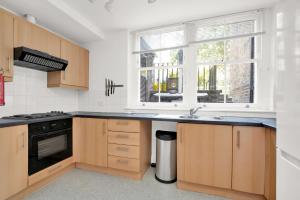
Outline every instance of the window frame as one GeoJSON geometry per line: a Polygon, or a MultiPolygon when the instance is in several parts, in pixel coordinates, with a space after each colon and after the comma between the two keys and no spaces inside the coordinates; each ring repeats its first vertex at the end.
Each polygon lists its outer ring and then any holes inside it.
{"type": "MultiPolygon", "coordinates": [[[[197,98],[197,90],[198,84],[197,77],[193,76],[197,70],[199,65],[196,58],[197,44],[190,44],[188,47],[184,48],[183,65],[183,102],[140,102],[140,73],[135,73],[137,78],[137,96],[136,101],[128,104],[128,108],[141,109],[171,109],[184,110],[194,106],[201,106],[206,110],[244,110],[248,111],[252,109],[255,110],[261,109],[263,106],[258,102],[260,93],[258,90],[261,83],[258,79],[263,67],[264,60],[262,56],[263,49],[262,48],[265,36],[261,35],[262,36],[256,36],[255,44],[256,52],[256,59],[249,59],[253,62],[235,62],[236,64],[253,63],[255,64],[254,86],[254,103],[198,103],[197,98]]],[[[264,32],[264,11],[258,11],[236,14],[228,16],[223,16],[211,19],[206,19],[191,23],[186,23],[183,25],[185,38],[187,44],[190,42],[195,41],[195,35],[198,26],[205,26],[227,24],[251,20],[255,20],[255,32],[264,32]]],[[[135,32],[132,35],[133,46],[137,47],[138,43],[136,38],[147,31],[135,32]]],[[[134,70],[140,72],[139,62],[135,57],[140,58],[140,56],[133,55],[133,60],[134,70]]],[[[172,27],[167,27],[166,30],[172,30],[172,27]]],[[[233,62],[223,62],[227,65],[233,62]]],[[[159,31],[163,31],[165,29],[159,29],[159,31]]]]}

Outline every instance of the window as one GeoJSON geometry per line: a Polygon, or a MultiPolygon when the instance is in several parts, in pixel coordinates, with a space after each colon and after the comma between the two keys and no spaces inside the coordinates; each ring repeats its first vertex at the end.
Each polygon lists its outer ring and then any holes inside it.
{"type": "Polygon", "coordinates": [[[183,83],[184,49],[180,46],[184,44],[184,32],[182,27],[177,27],[166,31],[152,32],[143,34],[143,33],[138,36],[138,44],[140,51],[138,58],[140,79],[140,102],[182,102],[183,98],[183,83]]]}
{"type": "Polygon", "coordinates": [[[138,77],[136,82],[133,81],[135,90],[137,88],[137,104],[144,106],[151,105],[182,105],[188,107],[198,104],[231,106],[232,105],[247,106],[257,104],[258,86],[258,74],[262,72],[261,59],[262,35],[264,34],[262,27],[262,11],[256,11],[237,15],[196,21],[187,23],[183,25],[147,31],[138,32],[134,33],[134,60],[137,65],[134,69],[138,77]]]}
{"type": "Polygon", "coordinates": [[[197,92],[197,103],[254,103],[255,87],[254,83],[255,77],[255,69],[257,65],[256,60],[256,37],[251,34],[255,32],[255,20],[249,20],[247,21],[227,24],[208,26],[199,26],[197,29],[197,40],[199,43],[197,46],[198,85],[197,92]],[[250,36],[245,36],[245,34],[250,34],[250,36]]]}

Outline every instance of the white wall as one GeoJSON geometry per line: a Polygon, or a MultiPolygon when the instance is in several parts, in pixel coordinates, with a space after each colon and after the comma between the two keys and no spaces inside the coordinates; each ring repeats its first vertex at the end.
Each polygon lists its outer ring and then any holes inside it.
{"type": "Polygon", "coordinates": [[[47,88],[47,73],[45,72],[30,69],[14,66],[14,78],[13,82],[5,83],[5,92],[6,106],[0,106],[0,117],[5,116],[16,114],[22,114],[44,112],[48,112],[54,110],[59,110],[67,112],[79,110],[78,109],[77,90],[73,90],[57,88],[47,88]]]}
{"type": "Polygon", "coordinates": [[[114,32],[108,33],[107,32],[105,40],[101,41],[95,42],[85,45],[85,47],[89,49],[90,53],[90,70],[89,74],[90,86],[89,91],[79,92],[79,110],[86,111],[93,111],[97,112],[102,111],[115,111],[113,112],[123,111],[127,104],[127,84],[128,40],[128,31],[118,31],[114,32]],[[112,80],[117,84],[124,84],[124,88],[116,88],[114,95],[107,97],[105,95],[105,78],[108,78],[112,80]]]}

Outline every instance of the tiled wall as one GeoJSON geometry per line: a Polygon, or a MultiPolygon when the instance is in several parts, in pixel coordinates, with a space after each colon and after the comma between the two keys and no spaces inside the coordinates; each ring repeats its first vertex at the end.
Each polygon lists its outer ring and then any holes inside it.
{"type": "Polygon", "coordinates": [[[13,82],[5,83],[5,88],[6,106],[0,106],[0,117],[9,115],[18,114],[34,113],[43,112],[48,112],[52,110],[74,111],[78,110],[78,94],[77,90],[64,89],[58,88],[47,88],[47,73],[35,70],[19,67],[14,67],[14,78],[13,82]]]}
{"type": "Polygon", "coordinates": [[[104,41],[94,42],[85,46],[90,50],[90,76],[89,78],[90,82],[90,86],[89,91],[85,92],[79,92],[79,110],[86,111],[93,111],[97,112],[101,111],[103,112],[108,111],[113,112],[124,111],[124,109],[127,105],[127,78],[128,46],[128,31],[117,31],[119,32],[107,33],[104,41]],[[124,84],[124,88],[116,88],[114,95],[107,97],[105,95],[105,78],[109,78],[114,81],[118,84],[124,84]]]}

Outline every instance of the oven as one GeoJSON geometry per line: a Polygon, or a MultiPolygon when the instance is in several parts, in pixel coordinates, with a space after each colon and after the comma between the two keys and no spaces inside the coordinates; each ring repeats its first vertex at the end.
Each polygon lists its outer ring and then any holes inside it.
{"type": "Polygon", "coordinates": [[[29,148],[29,163],[28,174],[31,175],[40,171],[52,165],[72,156],[72,119],[66,119],[51,121],[29,124],[29,142],[28,140],[29,148]]]}

